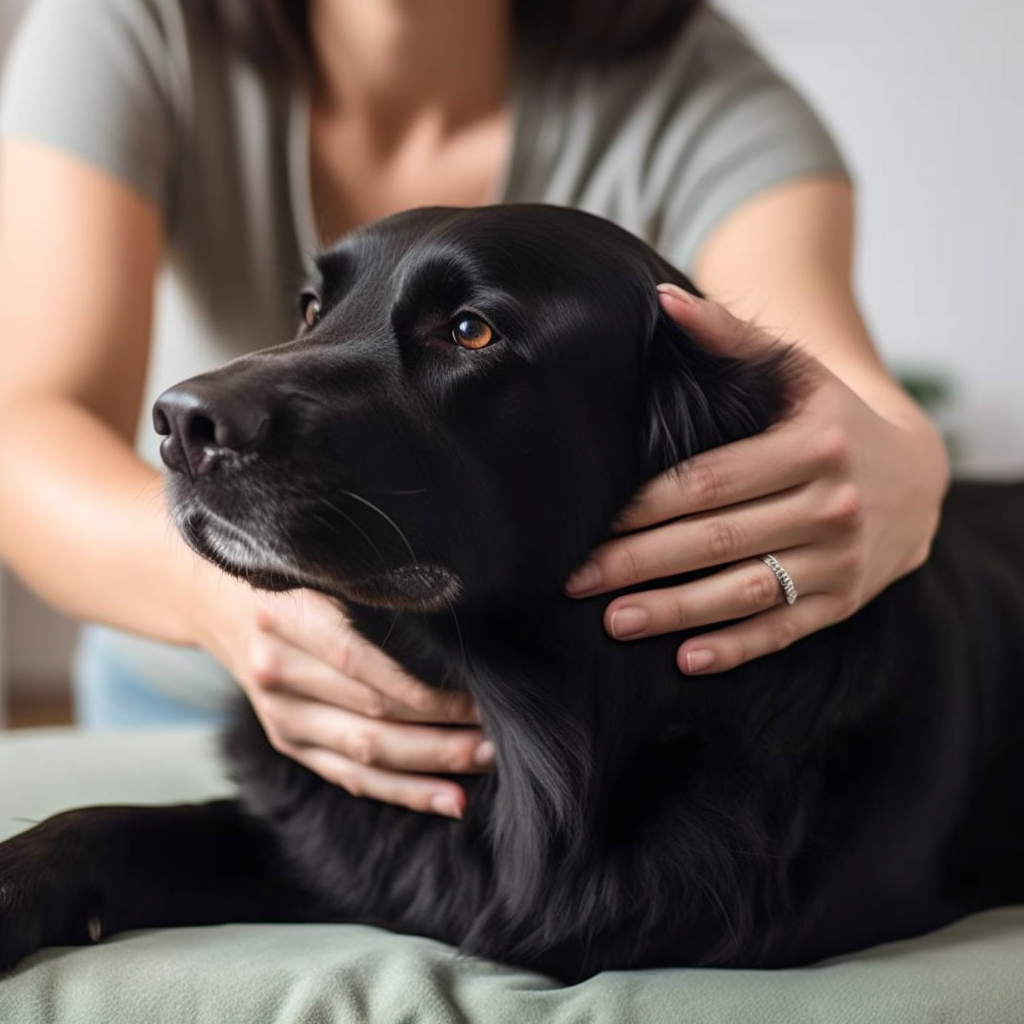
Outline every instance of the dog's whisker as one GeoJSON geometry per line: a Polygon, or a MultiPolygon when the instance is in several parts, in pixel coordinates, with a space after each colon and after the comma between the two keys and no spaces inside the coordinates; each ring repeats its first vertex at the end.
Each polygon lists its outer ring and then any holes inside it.
{"type": "Polygon", "coordinates": [[[345,495],[365,505],[378,514],[394,529],[406,546],[413,560],[414,564],[418,564],[419,560],[415,553],[410,542],[405,534],[394,520],[377,505],[365,498],[349,490],[342,490],[345,495]]]}
{"type": "Polygon", "coordinates": [[[391,637],[397,624],[401,613],[399,611],[395,611],[392,616],[389,627],[385,635],[379,645],[381,649],[386,650],[387,644],[391,637]]]}
{"type": "MultiPolygon", "coordinates": [[[[386,571],[389,567],[388,562],[373,540],[359,525],[354,519],[323,496],[319,496],[319,500],[334,512],[340,516],[360,534],[380,561],[386,571]]],[[[320,517],[315,517],[329,527],[334,525],[320,517]]]]}
{"type": "Polygon", "coordinates": [[[460,654],[460,666],[462,674],[465,675],[468,670],[468,657],[461,628],[456,611],[450,599],[446,595],[444,599],[452,618],[459,644],[460,654]]]}

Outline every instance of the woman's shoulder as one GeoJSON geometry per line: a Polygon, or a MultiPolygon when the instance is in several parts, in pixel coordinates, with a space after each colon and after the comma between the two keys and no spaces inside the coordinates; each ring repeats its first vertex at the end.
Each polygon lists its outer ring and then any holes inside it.
{"type": "Polygon", "coordinates": [[[532,193],[528,198],[579,206],[611,218],[648,241],[683,269],[691,269],[700,245],[713,226],[748,197],[785,179],[820,173],[845,173],[845,164],[829,132],[810,104],[738,26],[708,6],[702,6],[675,37],[644,55],[612,64],[538,69],[524,86],[521,116],[529,145],[512,182],[532,193]]]}
{"type": "MultiPolygon", "coordinates": [[[[173,205],[173,192],[182,153],[197,142],[196,121],[215,118],[223,122],[244,117],[248,108],[271,102],[268,89],[238,88],[238,80],[249,74],[241,59],[232,56],[206,22],[202,0],[32,0],[15,36],[0,93],[0,133],[45,143],[106,171],[136,189],[167,213],[173,205]]],[[[205,146],[229,146],[235,134],[225,122],[217,131],[204,124],[201,136],[205,146]]]]}
{"type": "Polygon", "coordinates": [[[656,48],[619,62],[608,61],[553,69],[548,77],[551,88],[571,105],[599,112],[599,120],[617,119],[625,121],[645,112],[648,120],[664,124],[666,114],[682,115],[694,111],[710,112],[716,105],[779,89],[799,98],[796,90],[738,25],[707,5],[699,7],[675,35],[656,48]]]}
{"type": "Polygon", "coordinates": [[[652,149],[680,146],[691,152],[723,133],[735,133],[754,124],[766,125],[780,133],[782,140],[810,127],[820,132],[821,126],[809,103],[776,67],[771,64],[741,28],[710,7],[702,5],[675,36],[656,49],[620,62],[542,68],[532,64],[533,81],[526,89],[526,117],[544,116],[554,110],[569,133],[585,134],[590,148],[602,149],[617,140],[629,140],[632,145],[643,144],[649,156],[652,149]]]}
{"type": "Polygon", "coordinates": [[[195,18],[188,0],[74,0],[31,0],[17,29],[12,59],[16,61],[20,52],[27,50],[39,56],[46,66],[43,71],[57,78],[61,69],[48,61],[56,56],[67,57],[74,50],[80,51],[84,60],[99,54],[116,61],[125,69],[145,61],[155,69],[181,56],[180,47],[186,40],[185,23],[195,18]]]}

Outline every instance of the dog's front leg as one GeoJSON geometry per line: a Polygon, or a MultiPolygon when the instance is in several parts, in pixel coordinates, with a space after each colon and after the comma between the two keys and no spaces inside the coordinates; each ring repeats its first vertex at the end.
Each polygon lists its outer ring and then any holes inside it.
{"type": "Polygon", "coordinates": [[[166,807],[92,807],[61,813],[0,845],[0,970],[6,970],[41,946],[95,942],[112,933],[136,928],[248,921],[282,921],[304,916],[303,899],[286,880],[271,834],[232,800],[166,807]]]}

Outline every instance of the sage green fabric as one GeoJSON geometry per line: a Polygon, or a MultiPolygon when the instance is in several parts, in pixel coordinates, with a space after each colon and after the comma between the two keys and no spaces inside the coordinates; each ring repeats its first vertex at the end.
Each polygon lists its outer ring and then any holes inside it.
{"type": "MultiPolygon", "coordinates": [[[[440,943],[356,926],[293,925],[237,926],[146,931],[116,937],[92,948],[43,950],[0,981],[0,1023],[15,1024],[446,1024],[662,1024],[1022,1024],[1024,1014],[1024,909],[1011,908],[979,915],[923,939],[887,946],[806,969],[774,972],[691,970],[610,972],[568,988],[534,974],[464,957],[440,943]]],[[[211,733],[193,730],[82,734],[57,730],[0,736],[0,837],[60,809],[88,802],[160,802],[214,797],[230,791],[217,766],[211,733]]]]}
{"type": "MultiPolygon", "coordinates": [[[[120,180],[159,209],[167,233],[166,260],[138,441],[139,452],[158,466],[157,441],[147,413],[162,389],[249,351],[289,339],[297,325],[296,291],[312,271],[311,256],[320,243],[310,189],[308,97],[302,89],[262,78],[204,34],[196,14],[202,4],[173,0],[34,0],[12,50],[0,98],[0,134],[51,146],[120,180]]],[[[709,8],[655,54],[614,67],[556,66],[522,54],[512,81],[513,133],[506,163],[489,199],[494,202],[542,202],[575,207],[609,218],[645,240],[683,270],[691,270],[704,241],[718,224],[744,202],[772,187],[804,176],[846,174],[844,161],[811,107],[732,24],[709,8]]],[[[94,626],[88,654],[105,657],[111,672],[129,671],[143,687],[195,707],[212,709],[236,688],[211,657],[94,626]]]]}

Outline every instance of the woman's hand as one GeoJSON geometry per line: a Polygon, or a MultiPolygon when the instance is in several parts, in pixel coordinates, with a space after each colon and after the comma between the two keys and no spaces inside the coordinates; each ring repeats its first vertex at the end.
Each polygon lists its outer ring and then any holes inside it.
{"type": "Polygon", "coordinates": [[[311,590],[277,594],[258,592],[218,574],[205,613],[214,626],[205,630],[205,645],[232,673],[245,691],[274,748],[353,794],[457,818],[462,816],[467,797],[461,787],[448,779],[432,777],[429,773],[468,773],[486,771],[493,761],[493,745],[483,737],[472,700],[465,694],[442,694],[410,676],[380,649],[359,635],[333,601],[311,590]]]}
{"type": "MultiPolygon", "coordinates": [[[[722,570],[694,582],[617,597],[608,604],[604,622],[609,635],[625,640],[741,619],[738,623],[689,638],[677,651],[678,668],[689,674],[720,672],[786,646],[811,633],[848,617],[897,578],[920,566],[928,555],[948,479],[948,466],[941,440],[927,417],[900,394],[898,423],[879,414],[822,363],[808,356],[801,386],[788,415],[762,434],[701,454],[649,481],[617,527],[626,530],[654,527],[602,544],[566,584],[570,596],[587,596],[696,569],[729,564],[722,570]],[[792,606],[786,604],[778,581],[758,555],[772,553],[790,574],[800,595],[792,606]]],[[[735,355],[773,341],[710,300],[695,298],[673,286],[660,286],[662,307],[673,319],[711,349],[735,355]]],[[[886,376],[879,387],[897,387],[886,376]]]]}

